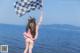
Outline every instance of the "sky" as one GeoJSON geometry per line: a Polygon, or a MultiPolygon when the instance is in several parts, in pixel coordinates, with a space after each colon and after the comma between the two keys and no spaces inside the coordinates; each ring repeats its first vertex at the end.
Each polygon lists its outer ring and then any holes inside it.
{"type": "MultiPolygon", "coordinates": [[[[44,0],[44,6],[43,4],[44,8],[44,15],[43,19],[42,24],[46,25],[57,24],[67,24],[76,26],[80,26],[80,0],[44,0]]],[[[12,4],[14,4],[16,0],[0,0],[0,23],[8,24],[21,25],[25,25],[25,22],[26,24],[28,17],[29,19],[29,15],[33,16],[37,19],[35,20],[38,20],[38,18],[40,15],[39,11],[40,12],[39,10],[32,11],[32,12],[25,15],[21,17],[18,17],[15,12],[14,9],[14,5],[12,4]]]]}

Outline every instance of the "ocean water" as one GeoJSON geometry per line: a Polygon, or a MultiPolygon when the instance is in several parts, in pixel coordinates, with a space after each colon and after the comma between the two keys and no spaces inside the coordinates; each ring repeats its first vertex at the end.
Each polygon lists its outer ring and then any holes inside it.
{"type": "MultiPolygon", "coordinates": [[[[73,26],[69,25],[49,25],[51,26],[47,25],[49,26],[45,25],[47,26],[41,26],[39,30],[39,34],[38,38],[35,43],[33,50],[33,53],[80,53],[80,27],[73,26]]],[[[8,53],[23,53],[25,47],[23,33],[25,30],[25,26],[18,26],[14,25],[0,24],[0,45],[1,45],[5,44],[9,46],[9,50],[8,53]]]]}

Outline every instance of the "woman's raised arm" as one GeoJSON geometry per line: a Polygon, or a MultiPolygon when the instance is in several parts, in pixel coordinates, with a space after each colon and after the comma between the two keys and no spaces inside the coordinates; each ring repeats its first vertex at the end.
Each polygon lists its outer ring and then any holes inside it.
{"type": "Polygon", "coordinates": [[[36,34],[35,39],[37,39],[39,27],[42,21],[43,16],[43,12],[41,10],[41,14],[38,21],[36,28],[36,34]]]}
{"type": "Polygon", "coordinates": [[[41,14],[38,20],[38,24],[37,22],[38,27],[39,27],[42,21],[43,17],[43,12],[41,10],[41,14]]]}

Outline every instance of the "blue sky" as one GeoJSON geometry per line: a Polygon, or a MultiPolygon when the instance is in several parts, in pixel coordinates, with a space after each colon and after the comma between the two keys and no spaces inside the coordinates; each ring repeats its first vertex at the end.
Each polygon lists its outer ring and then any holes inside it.
{"type": "MultiPolygon", "coordinates": [[[[44,16],[42,24],[48,25],[51,24],[67,24],[71,25],[80,26],[80,0],[44,0],[44,16]]],[[[1,6],[0,11],[0,23],[10,24],[23,25],[25,24],[28,17],[28,15],[32,15],[33,16],[37,18],[35,19],[38,19],[39,13],[38,14],[39,10],[37,10],[28,14],[27,14],[20,18],[17,16],[14,10],[13,4],[14,4],[16,0],[0,0],[0,8],[1,6]]]]}

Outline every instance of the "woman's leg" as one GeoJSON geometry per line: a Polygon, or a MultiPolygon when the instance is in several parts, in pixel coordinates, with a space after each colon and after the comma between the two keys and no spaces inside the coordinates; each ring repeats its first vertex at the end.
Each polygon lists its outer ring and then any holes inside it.
{"type": "Polygon", "coordinates": [[[31,41],[29,44],[29,53],[32,53],[32,51],[34,44],[32,40],[31,41]]]}
{"type": "Polygon", "coordinates": [[[26,38],[25,43],[25,48],[24,53],[27,53],[28,51],[29,43],[26,38]]]}

